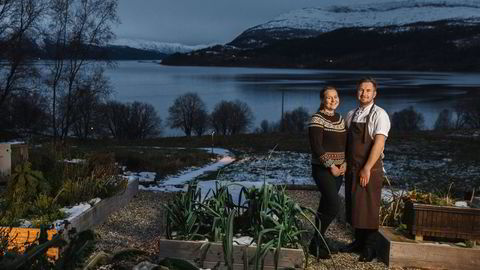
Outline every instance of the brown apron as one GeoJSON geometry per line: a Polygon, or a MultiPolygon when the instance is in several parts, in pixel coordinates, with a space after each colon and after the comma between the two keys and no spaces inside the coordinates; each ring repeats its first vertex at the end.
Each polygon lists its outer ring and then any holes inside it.
{"type": "Polygon", "coordinates": [[[361,123],[353,122],[353,118],[347,133],[347,167],[345,193],[347,221],[355,228],[360,229],[378,229],[379,225],[379,212],[383,179],[383,165],[380,157],[371,169],[370,178],[366,187],[361,187],[359,179],[359,172],[363,167],[368,159],[371,149],[373,145],[373,141],[367,130],[368,125],[373,109],[373,105],[367,117],[366,123],[361,123]]]}

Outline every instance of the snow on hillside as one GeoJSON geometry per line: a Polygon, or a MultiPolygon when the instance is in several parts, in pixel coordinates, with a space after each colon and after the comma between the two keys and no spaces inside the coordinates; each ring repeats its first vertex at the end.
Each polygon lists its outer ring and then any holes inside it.
{"type": "Polygon", "coordinates": [[[261,30],[284,30],[295,29],[314,30],[322,32],[326,32],[345,27],[376,27],[392,25],[401,25],[418,22],[429,22],[441,20],[461,20],[473,22],[480,22],[480,1],[449,1],[405,0],[399,1],[369,4],[356,4],[345,6],[332,6],[320,8],[307,8],[296,10],[283,14],[268,22],[249,29],[245,32],[261,30]]]}
{"type": "Polygon", "coordinates": [[[120,38],[111,42],[110,45],[123,46],[139,49],[156,51],[167,54],[171,54],[179,52],[180,53],[184,53],[205,48],[213,45],[200,45],[190,46],[177,43],[171,43],[152,41],[151,40],[133,39],[120,38]]]}

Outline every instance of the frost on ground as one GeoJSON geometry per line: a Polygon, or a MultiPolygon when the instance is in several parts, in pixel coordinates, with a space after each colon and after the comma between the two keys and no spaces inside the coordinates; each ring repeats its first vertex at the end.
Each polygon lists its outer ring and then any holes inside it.
{"type": "MultiPolygon", "coordinates": [[[[196,179],[202,182],[203,188],[215,187],[215,180],[223,183],[234,182],[250,186],[265,182],[272,184],[297,185],[314,185],[311,173],[310,154],[286,151],[275,151],[258,154],[243,153],[234,158],[230,152],[218,148],[213,150],[221,157],[217,161],[202,168],[189,168],[179,174],[168,177],[147,187],[141,185],[140,189],[158,191],[176,191],[185,190],[184,184],[196,179]]],[[[422,189],[428,191],[436,191],[445,192],[453,182],[455,188],[469,189],[480,185],[480,164],[475,160],[467,161],[463,160],[459,161],[455,154],[450,153],[448,148],[442,149],[436,145],[420,144],[413,142],[405,142],[401,144],[387,144],[385,152],[384,166],[386,175],[394,186],[403,189],[422,189]]],[[[145,183],[153,183],[154,175],[145,172],[137,174],[139,178],[146,178],[145,183]]]]}

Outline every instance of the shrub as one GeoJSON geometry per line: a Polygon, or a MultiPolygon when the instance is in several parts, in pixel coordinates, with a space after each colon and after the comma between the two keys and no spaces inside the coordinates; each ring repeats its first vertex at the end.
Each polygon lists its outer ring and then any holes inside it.
{"type": "Polygon", "coordinates": [[[424,125],[424,118],[422,114],[415,111],[415,109],[411,106],[408,108],[394,113],[392,117],[392,129],[396,130],[409,131],[414,131],[422,129],[424,125]]]}
{"type": "Polygon", "coordinates": [[[285,131],[292,133],[297,133],[305,131],[307,126],[307,123],[309,119],[309,114],[306,108],[302,107],[298,107],[292,111],[288,111],[284,113],[282,130],[285,131]]]}
{"type": "Polygon", "coordinates": [[[125,189],[127,185],[127,180],[120,176],[113,154],[107,154],[102,153],[89,155],[86,161],[81,163],[70,164],[64,168],[64,176],[66,179],[63,184],[59,200],[66,205],[71,205],[97,197],[104,198],[114,195],[125,189]]]}

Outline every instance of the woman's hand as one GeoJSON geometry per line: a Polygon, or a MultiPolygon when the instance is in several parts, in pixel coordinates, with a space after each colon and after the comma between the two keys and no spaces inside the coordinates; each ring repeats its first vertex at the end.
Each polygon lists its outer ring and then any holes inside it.
{"type": "Polygon", "coordinates": [[[346,171],[347,167],[347,163],[345,162],[343,163],[342,163],[340,167],[341,175],[344,175],[346,171]]]}
{"type": "Polygon", "coordinates": [[[330,167],[330,171],[332,175],[336,177],[341,175],[342,173],[340,169],[335,165],[333,165],[330,167]]]}

